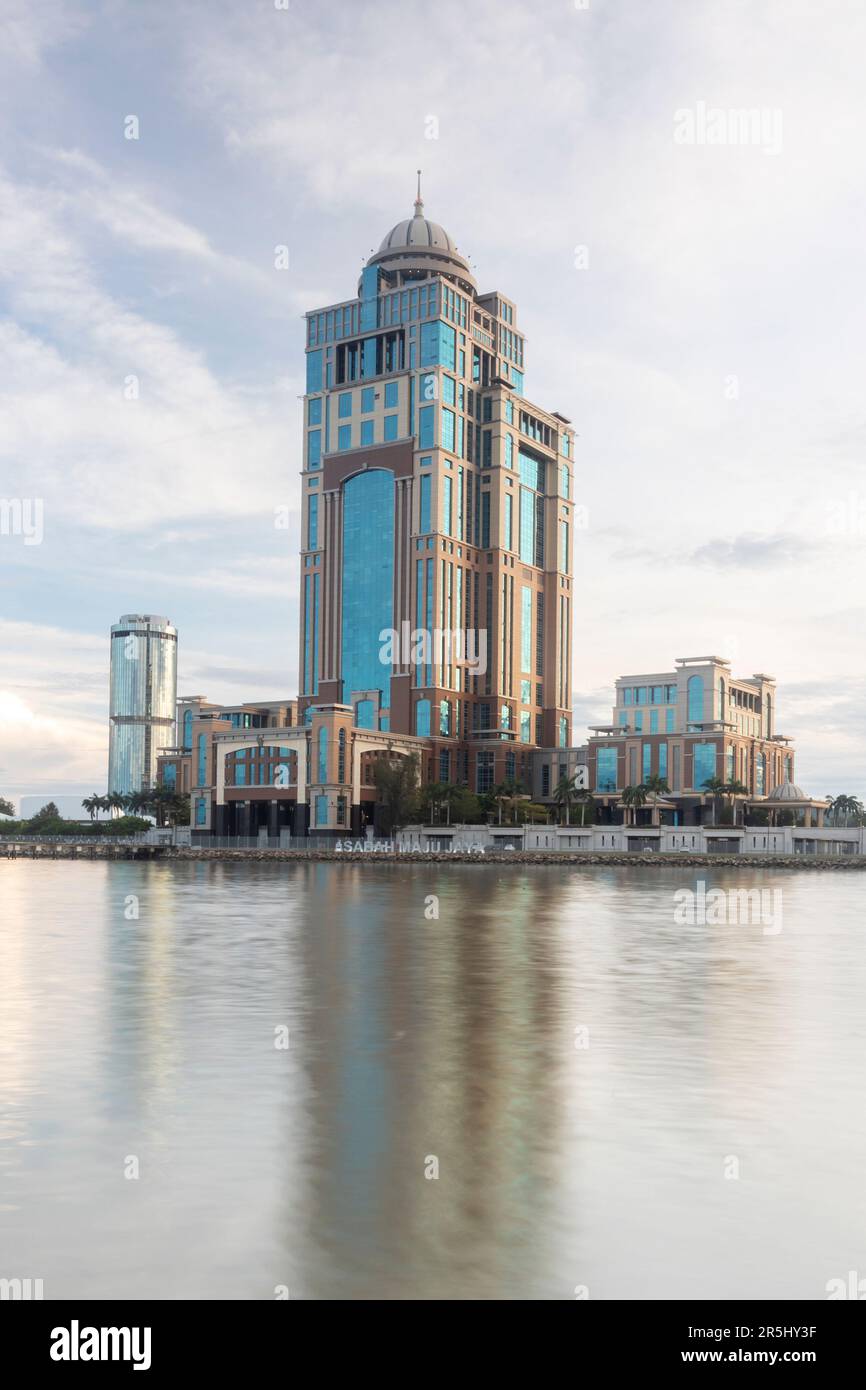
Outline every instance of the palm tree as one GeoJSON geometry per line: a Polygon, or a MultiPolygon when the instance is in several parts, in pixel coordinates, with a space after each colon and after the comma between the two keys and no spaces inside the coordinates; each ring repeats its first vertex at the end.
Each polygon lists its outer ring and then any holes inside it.
{"type": "Polygon", "coordinates": [[[671,790],[666,778],[658,774],[652,774],[644,779],[643,785],[648,795],[648,799],[653,801],[653,824],[657,826],[660,822],[660,812],[658,804],[659,799],[670,794],[671,790]]]}
{"type": "Polygon", "coordinates": [[[491,802],[497,806],[498,812],[498,822],[501,827],[502,824],[502,813],[503,803],[508,802],[513,802],[513,792],[514,784],[508,781],[505,781],[495,786],[490,793],[491,802]]]}
{"type": "Polygon", "coordinates": [[[112,811],[121,811],[125,809],[126,803],[126,796],[115,791],[108,794],[105,800],[107,808],[112,811]]]}
{"type": "Polygon", "coordinates": [[[844,827],[848,827],[852,816],[855,824],[861,824],[864,813],[864,806],[857,797],[841,794],[831,799],[831,804],[829,809],[832,816],[834,825],[838,825],[840,816],[844,817],[844,827]]]}
{"type": "Polygon", "coordinates": [[[705,780],[702,787],[712,796],[713,810],[713,824],[718,825],[720,820],[719,809],[721,798],[726,794],[726,785],[725,781],[717,776],[713,776],[705,780]]]}
{"type": "MultiPolygon", "coordinates": [[[[647,800],[647,790],[645,785],[643,783],[626,787],[623,791],[621,800],[627,812],[631,810],[631,823],[635,824],[635,813],[645,805],[647,800]]],[[[629,823],[627,817],[625,823],[629,823]]]]}
{"type": "Polygon", "coordinates": [[[748,795],[749,789],[743,782],[731,776],[725,784],[725,794],[730,798],[732,813],[732,822],[735,827],[737,823],[737,813],[735,797],[748,795]]]}
{"type": "Polygon", "coordinates": [[[565,808],[565,824],[570,826],[570,810],[577,797],[576,776],[563,775],[559,780],[553,791],[553,800],[561,815],[563,807],[565,808]]]}
{"type": "Polygon", "coordinates": [[[83,809],[88,812],[91,821],[98,817],[98,812],[101,807],[101,798],[96,792],[90,796],[83,799],[81,803],[83,809]]]}
{"type": "Polygon", "coordinates": [[[585,826],[586,822],[586,813],[588,809],[594,809],[594,800],[592,792],[585,788],[581,789],[577,789],[576,798],[581,810],[581,817],[580,822],[581,826],[585,826]]]}

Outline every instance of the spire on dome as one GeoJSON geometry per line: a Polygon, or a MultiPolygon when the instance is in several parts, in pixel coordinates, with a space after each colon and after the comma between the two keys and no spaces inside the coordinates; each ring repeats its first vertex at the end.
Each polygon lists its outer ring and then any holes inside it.
{"type": "Polygon", "coordinates": [[[420,168],[417,172],[417,195],[414,204],[415,211],[414,214],[415,217],[422,217],[424,205],[421,195],[421,172],[420,168]]]}

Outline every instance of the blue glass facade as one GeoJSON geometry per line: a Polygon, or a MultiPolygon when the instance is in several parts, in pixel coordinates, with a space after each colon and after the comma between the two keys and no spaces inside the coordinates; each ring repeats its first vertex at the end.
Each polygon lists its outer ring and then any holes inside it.
{"type": "Polygon", "coordinates": [[[374,702],[370,699],[364,699],[356,702],[355,709],[355,723],[358,728],[371,729],[375,728],[374,719],[374,702]]]}
{"type": "Polygon", "coordinates": [[[613,748],[598,748],[597,753],[596,790],[602,792],[608,792],[617,790],[617,750],[613,748]]]}
{"type": "Polygon", "coordinates": [[[701,723],[704,719],[704,678],[699,675],[693,675],[688,679],[687,690],[687,717],[689,723],[701,723]]]}
{"type": "Polygon", "coordinates": [[[390,706],[390,669],[380,661],[381,630],[393,628],[394,510],[394,477],[389,470],[370,469],[347,480],[343,488],[343,560],[341,638],[341,669],[344,701],[351,701],[352,691],[379,690],[382,708],[390,706]]]}
{"type": "MultiPolygon", "coordinates": [[[[693,780],[692,784],[694,789],[702,789],[707,781],[716,776],[716,745],[712,743],[695,743],[693,749],[693,780]]],[[[692,678],[700,680],[703,689],[702,677],[692,678]]]]}
{"type": "Polygon", "coordinates": [[[453,371],[456,367],[456,330],[444,322],[438,320],[421,324],[420,333],[420,367],[441,365],[453,371]]]}
{"type": "Polygon", "coordinates": [[[431,728],[431,704],[430,700],[425,698],[417,701],[415,708],[415,733],[419,736],[429,736],[431,728]]]}

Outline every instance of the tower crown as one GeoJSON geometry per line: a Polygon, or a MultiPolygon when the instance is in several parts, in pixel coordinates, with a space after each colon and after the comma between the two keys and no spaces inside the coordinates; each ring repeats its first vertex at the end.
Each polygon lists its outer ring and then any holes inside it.
{"type": "Polygon", "coordinates": [[[419,181],[413,216],[396,224],[384,237],[378,250],[366,263],[370,266],[377,265],[388,271],[400,271],[406,279],[422,278],[432,273],[441,273],[455,277],[468,289],[475,291],[476,287],[468,262],[459,252],[455,241],[442,226],[424,216],[424,205],[421,197],[419,172],[419,181]]]}

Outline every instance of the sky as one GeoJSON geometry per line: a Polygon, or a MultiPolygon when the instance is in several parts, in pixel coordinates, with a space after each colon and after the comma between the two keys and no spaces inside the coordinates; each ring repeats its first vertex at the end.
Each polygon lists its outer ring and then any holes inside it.
{"type": "Polygon", "coordinates": [[[420,166],[427,216],[443,224],[472,262],[481,292],[499,289],[515,301],[526,344],[526,396],[576,426],[576,494],[587,524],[576,536],[574,659],[575,739],[610,716],[616,676],[672,668],[676,657],[720,654],[739,676],[763,670],[777,677],[778,730],[797,739],[797,780],[813,794],[866,793],[864,373],[864,168],[866,9],[859,0],[653,0],[426,1],[270,0],[0,0],[0,497],[21,507],[0,515],[0,795],[73,794],[106,790],[109,628],[125,612],[164,613],[179,627],[179,692],[222,701],[289,698],[297,692],[298,518],[304,311],[354,296],[361,265],[394,223],[410,215],[420,166]]]}

